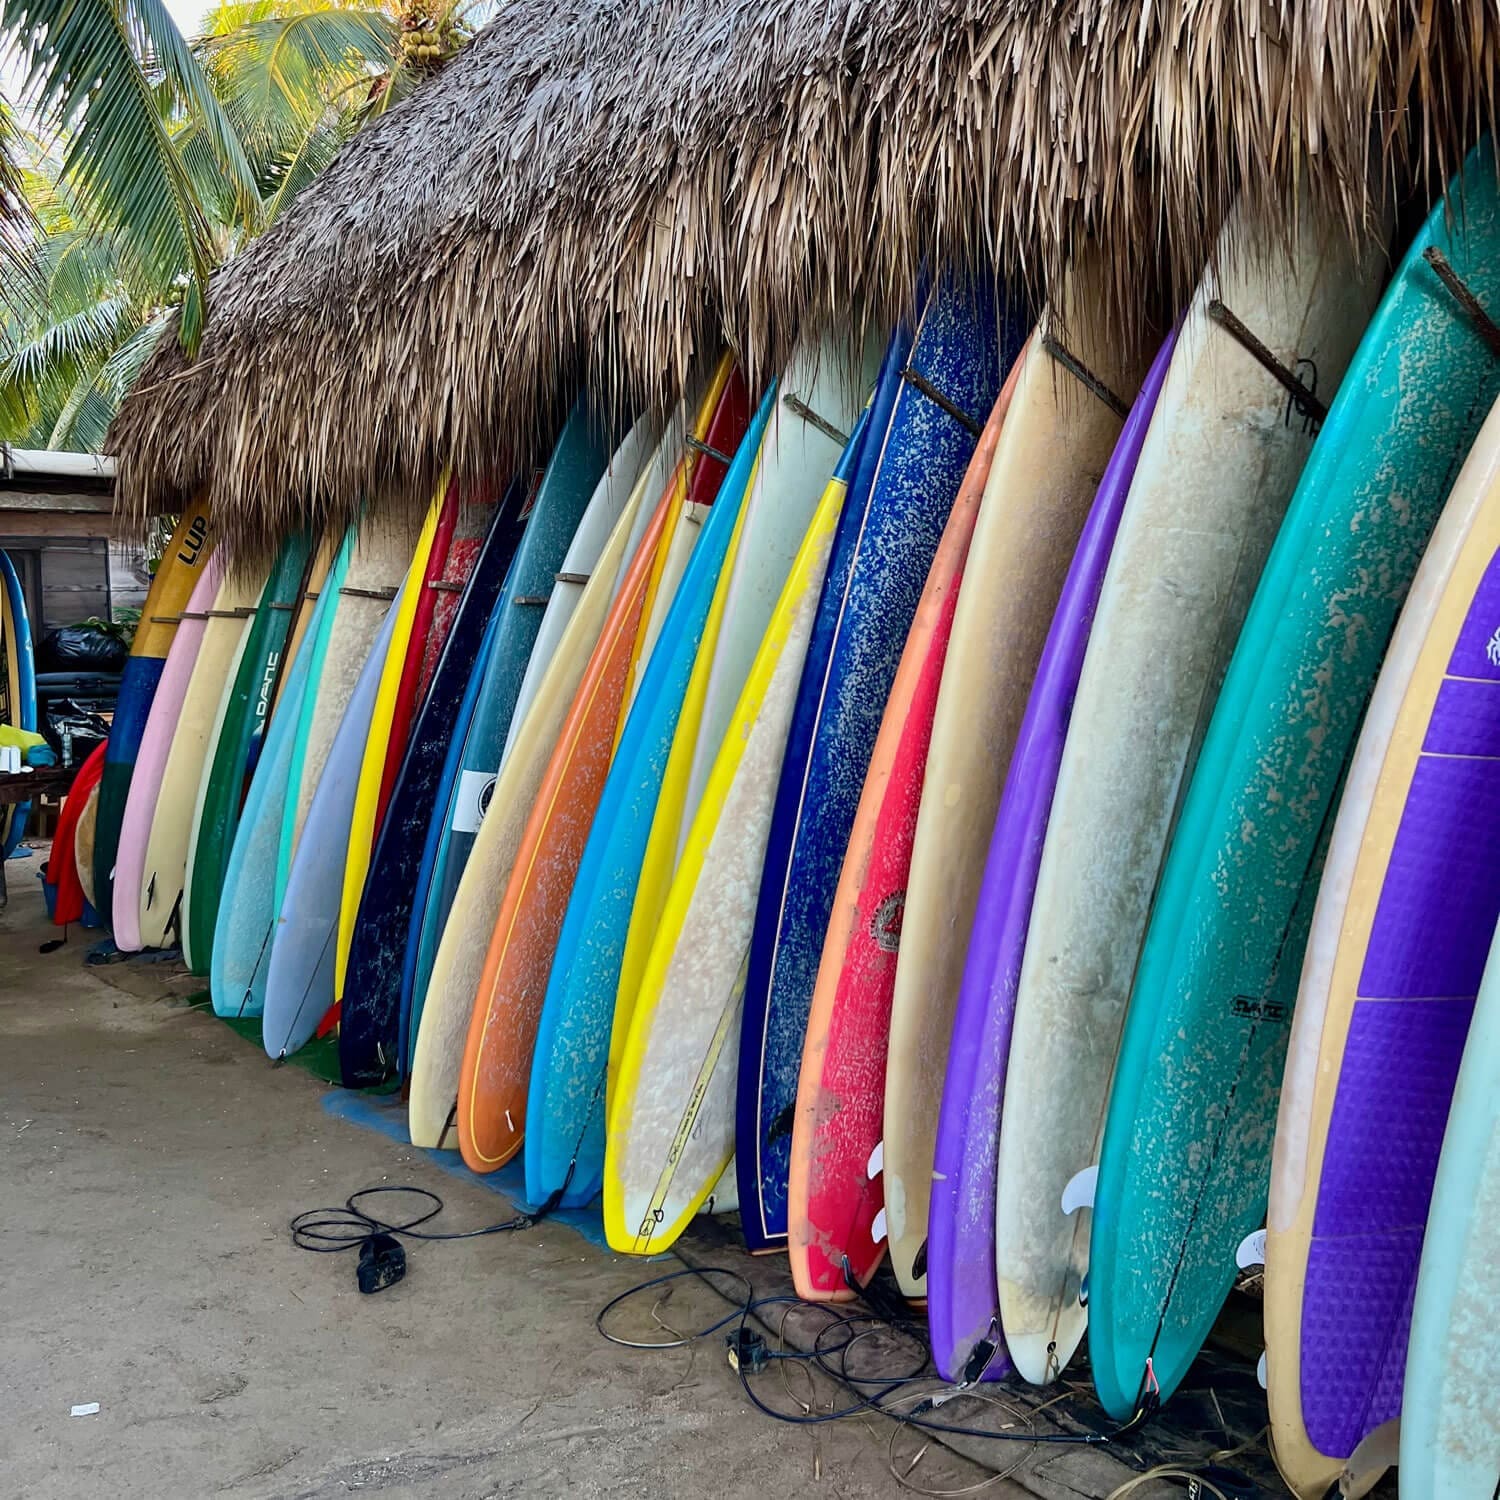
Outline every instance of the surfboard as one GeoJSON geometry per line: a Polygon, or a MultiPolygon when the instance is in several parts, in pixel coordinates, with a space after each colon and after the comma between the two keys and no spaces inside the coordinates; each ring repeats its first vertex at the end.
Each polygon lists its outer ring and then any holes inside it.
{"type": "MultiPolygon", "coordinates": [[[[37,701],[33,637],[20,579],[9,556],[0,549],[0,639],[3,643],[5,662],[5,701],[0,707],[0,721],[30,732],[37,732],[37,701]]],[[[30,810],[28,801],[0,808],[0,858],[9,857],[24,836],[30,810]]]]}
{"type": "Polygon", "coordinates": [[[409,566],[414,541],[403,520],[368,518],[352,528],[340,561],[342,572],[327,583],[333,594],[332,611],[321,617],[318,636],[310,643],[315,654],[293,754],[291,789],[286,803],[280,860],[283,887],[300,842],[303,825],[355,685],[367,661],[371,642],[384,622],[409,566]]]}
{"type": "MultiPolygon", "coordinates": [[[[680,505],[683,459],[679,458],[662,489],[654,465],[631,502],[650,515],[644,532],[623,517],[614,540],[623,541],[614,585],[602,560],[582,599],[505,772],[506,795],[498,804],[495,827],[475,846],[483,876],[465,885],[443,943],[416,1047],[410,1119],[414,1143],[458,1144],[472,1171],[491,1172],[515,1155],[521,1145],[535,1034],[560,927],[607,773],[633,645],[644,615],[645,594],[668,517],[680,505]],[[483,927],[496,885],[501,892],[487,933],[483,927]]],[[[682,427],[670,437],[672,451],[681,453],[682,427]]]]}
{"type": "Polygon", "coordinates": [[[717,597],[722,611],[719,583],[731,555],[775,393],[774,383],[761,401],[708,514],[644,673],[595,813],[561,929],[537,1031],[528,1095],[524,1155],[528,1198],[540,1204],[556,1194],[570,1206],[589,1202],[602,1187],[607,1068],[611,1025],[633,893],[688,683],[717,597]]]}
{"type": "MultiPolygon", "coordinates": [[[[1217,256],[1184,317],[1111,556],[1059,765],[1029,917],[1004,900],[1005,921],[1026,922],[1018,986],[1011,967],[1003,995],[990,990],[976,951],[971,1016],[985,1028],[961,1033],[993,1084],[968,1140],[1006,1141],[1005,1209],[990,1212],[978,1234],[1001,1233],[1009,1269],[1008,1304],[1022,1374],[1040,1382],[1065,1367],[1084,1329],[1091,1209],[1063,1212],[1063,1192],[1074,1176],[1097,1162],[1108,1088],[1132,978],[1172,820],[1256,581],[1314,436],[1280,384],[1211,312],[1216,303],[1231,310],[1280,361],[1313,381],[1325,402],[1337,388],[1377,295],[1379,253],[1356,262],[1334,225],[1304,221],[1290,253],[1231,216],[1217,256]]],[[[968,1334],[980,1337],[997,1307],[995,1288],[973,1283],[968,1334]]],[[[965,1201],[996,1192],[997,1166],[977,1164],[965,1201]]],[[[1000,891],[1013,891],[1004,862],[996,865],[1000,891]]],[[[966,1052],[954,1045],[951,1069],[966,1052]]]]}
{"type": "Polygon", "coordinates": [[[178,626],[172,638],[144,726],[136,744],[135,759],[123,814],[116,829],[117,848],[113,888],[119,909],[113,915],[112,928],[120,951],[135,952],[145,946],[139,916],[148,843],[178,720],[188,690],[207,622],[207,613],[221,588],[224,560],[211,558],[195,576],[195,589],[178,615],[178,626]]]}
{"type": "MultiPolygon", "coordinates": [[[[451,481],[440,490],[441,506],[420,594],[414,610],[400,681],[396,689],[386,753],[383,758],[373,826],[378,831],[383,826],[394,784],[404,757],[414,720],[430,684],[429,659],[440,653],[454,614],[454,602],[465,585],[477,551],[478,536],[469,538],[470,545],[459,553],[453,552],[460,515],[464,507],[458,488],[451,481]],[[441,613],[438,607],[440,600],[446,605],[441,613]]],[[[340,929],[346,960],[348,936],[340,929]]]]}
{"type": "Polygon", "coordinates": [[[705,628],[663,777],[636,889],[623,955],[611,1037],[608,1090],[612,1090],[644,969],[656,938],[681,848],[753,661],[814,510],[878,373],[879,349],[862,348],[854,359],[831,340],[795,351],[785,376],[778,382],[779,395],[744,508],[740,529],[705,628]]]}
{"type": "MultiPolygon", "coordinates": [[[[456,1109],[467,1036],[474,1016],[488,1005],[482,975],[519,852],[545,777],[565,745],[602,745],[601,783],[618,714],[618,701],[603,690],[590,699],[602,712],[590,731],[564,728],[598,651],[618,651],[621,672],[640,621],[641,598],[671,497],[676,495],[687,413],[679,408],[632,493],[584,588],[502,771],[490,818],[482,825],[442,936],[422,1006],[414,1007],[409,1029],[412,1069],[408,1122],[414,1145],[457,1147],[459,1143],[456,1109]],[[619,603],[628,577],[639,583],[632,602],[619,603]]],[[[558,804],[569,811],[569,826],[585,834],[599,790],[574,781],[558,804]]],[[[546,872],[569,883],[576,864],[559,855],[547,859],[546,872]]],[[[526,925],[526,932],[540,934],[546,919],[526,925]]],[[[541,965],[537,1005],[548,969],[541,965]]],[[[529,1036],[534,1034],[536,1007],[532,1007],[529,1036]]],[[[530,1044],[527,1040],[525,1071],[529,1071],[530,1044]]]]}
{"type": "Polygon", "coordinates": [[[903,897],[936,699],[964,569],[996,447],[1026,355],[1023,350],[997,398],[953,502],[908,633],[875,741],[833,900],[806,1029],[793,1126],[788,1193],[789,1255],[797,1294],[809,1300],[844,1300],[868,1282],[886,1253],[880,1175],[869,1166],[881,1140],[887,1040],[903,897]]]}
{"type": "Polygon", "coordinates": [[[296,1051],[311,1038],[334,1001],[334,967],[341,885],[338,877],[346,859],[349,830],[370,721],[385,664],[397,628],[399,595],[380,623],[332,740],[304,825],[304,835],[293,861],[271,944],[262,1018],[262,1041],[268,1056],[277,1061],[296,1051]]]}
{"type": "Polygon", "coordinates": [[[220,741],[233,708],[233,701],[246,650],[259,608],[258,603],[248,610],[244,629],[230,658],[225,664],[225,672],[208,734],[187,834],[184,879],[177,916],[172,925],[183,963],[192,971],[194,959],[189,952],[191,941],[191,919],[190,904],[194,874],[193,867],[200,831],[200,824],[220,741]]]}
{"type": "Polygon", "coordinates": [[[1500,1300],[1500,1074],[1500,940],[1491,949],[1457,1079],[1433,1189],[1411,1319],[1399,1440],[1400,1481],[1405,1493],[1441,1497],[1483,1496],[1500,1471],[1500,1365],[1494,1332],[1500,1300]]]}
{"type": "Polygon", "coordinates": [[[282,546],[271,568],[233,678],[229,681],[216,730],[214,752],[202,782],[192,831],[181,927],[184,960],[195,974],[208,974],[221,892],[246,789],[263,743],[277,686],[283,669],[294,612],[302,594],[309,565],[308,536],[298,532],[282,546]]]}
{"type": "MultiPolygon", "coordinates": [[[[409,718],[409,700],[403,707],[400,694],[415,691],[416,670],[412,658],[419,662],[424,643],[417,633],[419,608],[432,599],[428,584],[440,575],[456,518],[457,495],[443,478],[419,534],[395,608],[387,649],[376,690],[354,793],[343,876],[334,959],[334,1002],[342,1000],[350,944],[376,833],[387,760],[404,752],[404,733],[397,728],[398,712],[409,718]]],[[[430,607],[423,607],[424,622],[430,624],[430,607]]]]}
{"type": "Polygon", "coordinates": [[[645,667],[654,649],[698,537],[706,507],[713,503],[728,466],[728,459],[742,437],[750,418],[749,397],[743,375],[728,353],[720,358],[701,404],[680,482],[679,500],[670,510],[647,587],[642,626],[636,638],[615,737],[616,748],[645,667]]]}
{"type": "Polygon", "coordinates": [[[761,869],[783,751],[819,597],[848,483],[863,441],[865,418],[860,416],[809,523],[757,651],[696,812],[662,913],[659,936],[648,957],[609,1108],[604,1187],[604,1224],[611,1248],[645,1255],[670,1247],[697,1211],[708,1205],[730,1168],[734,1147],[734,1105],[740,1000],[761,869]]]}
{"type": "Polygon", "coordinates": [[[1500,907],[1500,412],[1498,405],[1486,421],[1442,511],[1403,608],[1358,740],[1329,846],[1297,998],[1276,1131],[1265,1261],[1266,1358],[1273,1441],[1279,1468],[1294,1494],[1319,1498],[1349,1468],[1351,1493],[1366,1493],[1395,1454],[1395,1443],[1379,1443],[1379,1429],[1400,1419],[1409,1319],[1433,1183],[1461,1056],[1500,907]]]}
{"type": "MultiPolygon", "coordinates": [[[[209,970],[211,999],[215,1014],[228,1018],[259,1017],[263,1012],[266,978],[279,903],[277,868],[301,705],[311,681],[312,652],[300,650],[293,656],[278,690],[279,710],[273,714],[261,755],[250,783],[229,853],[213,937],[209,970]]],[[[325,589],[314,605],[309,635],[318,629],[317,613],[328,614],[334,607],[335,593],[325,589]]]]}
{"type": "MultiPolygon", "coordinates": [[[[1097,488],[1059,596],[1012,752],[986,861],[952,1033],[935,1143],[930,1206],[927,1299],[934,1362],[952,1379],[1000,1379],[1013,1368],[1001,1330],[996,1292],[996,1179],[1001,1100],[1011,1013],[1057,766],[1092,620],[1139,453],[1168,367],[1174,339],[1168,338],[1147,374],[1097,488]]],[[[1072,451],[1066,436],[1072,412],[1055,410],[1054,454],[1072,451]]],[[[1018,483],[1016,495],[1037,492],[1018,483]]]]}
{"type": "Polygon", "coordinates": [[[741,1218],[752,1250],[784,1241],[792,1123],[802,1046],[826,928],[849,834],[889,689],[940,535],[982,427],[1022,340],[1018,329],[1001,325],[992,304],[944,287],[928,296],[915,336],[899,331],[887,350],[871,411],[869,433],[845,506],[823,590],[781,772],[747,971],[737,1093],[737,1167],[741,1218]]]}
{"type": "Polygon", "coordinates": [[[657,461],[662,432],[660,420],[650,412],[638,418],[613,454],[590,499],[555,578],[535,644],[522,681],[501,759],[502,766],[518,737],[559,644],[601,552],[612,535],[621,514],[635,496],[635,488],[643,473],[657,461]]]}
{"type": "Polygon", "coordinates": [[[269,716],[273,721],[285,696],[283,690],[316,611],[318,602],[341,550],[344,539],[340,538],[324,538],[313,554],[304,589],[293,613],[293,619],[282,666],[272,698],[269,716]]]}
{"type": "Polygon", "coordinates": [[[458,610],[451,618],[441,659],[414,723],[391,798],[387,819],[381,824],[354,929],[340,1015],[339,1049],[341,1074],[347,1086],[360,1087],[378,1083],[403,1067],[399,1036],[406,951],[422,865],[449,749],[472,711],[482,671],[482,651],[497,630],[496,605],[518,536],[514,506],[504,509],[485,497],[462,503],[452,546],[469,553],[458,610]],[[483,537],[477,551],[468,544],[476,531],[483,537]]]}
{"type": "Polygon", "coordinates": [[[507,734],[555,577],[610,456],[593,412],[580,400],[568,418],[538,490],[502,594],[500,631],[488,656],[473,715],[464,736],[456,774],[449,792],[425,900],[411,993],[426,993],[436,953],[464,868],[493,793],[507,734]]]}
{"type": "Polygon", "coordinates": [[[1450,192],[1465,214],[1450,227],[1440,203],[1417,237],[1364,336],[1298,484],[1230,662],[1167,855],[1129,1005],[1104,1131],[1092,1224],[1089,1281],[1092,1362],[1099,1399],[1114,1417],[1128,1417],[1148,1383],[1169,1396],[1195,1356],[1237,1272],[1237,1247],[1264,1219],[1275,1114],[1297,981],[1332,814],[1350,751],[1395,619],[1444,499],[1500,385],[1500,366],[1422,252],[1437,248],[1483,304],[1500,300],[1500,206],[1489,148],[1472,156],[1450,192]]]}
{"type": "Polygon", "coordinates": [[[906,1297],[924,1298],[930,1195],[938,1115],[953,1023],[984,867],[1006,772],[1048,626],[1088,511],[1146,364],[1121,352],[1093,311],[1102,300],[1102,263],[1087,259],[1076,264],[1062,293],[1062,306],[1050,309],[1039,351],[1047,356],[1021,372],[1021,385],[991,471],[992,493],[1010,502],[982,508],[970,559],[971,576],[986,579],[986,587],[960,593],[934,719],[908,874],[891,1010],[884,1108],[883,1181],[891,1263],[906,1297]]]}
{"type": "Polygon", "coordinates": [[[92,889],[100,900],[91,902],[107,920],[113,916],[112,879],[121,826],[139,745],[181,611],[187,606],[200,570],[210,553],[211,529],[205,502],[195,500],[182,514],[161,557],[147,595],[118,688],[98,802],[93,854],[92,889]]]}
{"type": "Polygon", "coordinates": [[[265,580],[265,574],[229,568],[208,611],[181,710],[177,716],[147,839],[139,895],[139,932],[144,947],[165,947],[174,941],[185,880],[193,817],[225,685],[235,666],[265,580]]]}

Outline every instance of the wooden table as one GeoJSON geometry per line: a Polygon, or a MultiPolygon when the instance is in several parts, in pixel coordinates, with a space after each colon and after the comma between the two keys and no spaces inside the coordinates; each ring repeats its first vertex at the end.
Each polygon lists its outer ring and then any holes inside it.
{"type": "MultiPolygon", "coordinates": [[[[66,792],[78,769],[54,766],[37,768],[19,773],[0,774],[0,806],[30,802],[48,791],[66,792]]],[[[7,894],[4,859],[0,859],[0,908],[6,904],[7,894]]]]}

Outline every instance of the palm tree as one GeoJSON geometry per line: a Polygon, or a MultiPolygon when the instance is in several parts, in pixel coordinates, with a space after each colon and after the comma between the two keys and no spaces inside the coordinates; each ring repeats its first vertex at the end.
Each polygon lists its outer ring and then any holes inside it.
{"type": "Polygon", "coordinates": [[[9,274],[0,320],[0,438],[37,445],[94,447],[162,326],[164,310],[177,305],[184,347],[195,349],[203,328],[207,279],[213,267],[275,219],[361,124],[410,90],[414,80],[467,40],[461,0],[401,13],[390,0],[222,0],[189,45],[160,0],[0,0],[0,58],[21,76],[20,102],[33,128],[19,131],[9,113],[0,116],[0,254],[7,248],[23,274],[9,274]],[[29,220],[2,164],[20,159],[29,220]]]}

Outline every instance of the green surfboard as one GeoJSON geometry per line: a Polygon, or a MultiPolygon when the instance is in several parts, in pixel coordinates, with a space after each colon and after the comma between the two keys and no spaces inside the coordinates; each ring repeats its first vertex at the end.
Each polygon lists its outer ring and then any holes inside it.
{"type": "Polygon", "coordinates": [[[1130,1004],[1106,1124],[1093,1212],[1089,1282],[1091,1359],[1099,1398],[1114,1418],[1128,1418],[1156,1387],[1169,1396],[1199,1351],[1236,1274],[1236,1248],[1264,1222],[1276,1112],[1292,1012],[1322,861],[1344,773],[1399,610],[1456,474],[1500,388],[1500,363],[1423,252],[1437,249],[1490,315],[1500,317],[1500,205],[1489,146],[1476,152],[1418,234],[1361,342],[1318,437],[1267,563],[1223,684],[1168,854],[1130,1004]]]}
{"type": "Polygon", "coordinates": [[[244,793],[246,777],[264,732],[287,641],[306,574],[310,552],[307,536],[299,534],[285,541],[273,565],[252,620],[224,706],[216,743],[208,763],[193,837],[188,886],[184,897],[183,956],[193,973],[207,974],[222,887],[244,793]]]}

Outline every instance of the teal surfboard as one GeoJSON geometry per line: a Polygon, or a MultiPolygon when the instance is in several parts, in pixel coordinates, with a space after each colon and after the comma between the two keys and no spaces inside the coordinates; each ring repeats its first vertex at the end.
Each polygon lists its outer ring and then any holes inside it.
{"type": "Polygon", "coordinates": [[[1423,252],[1439,250],[1483,306],[1500,311],[1500,202],[1491,150],[1473,154],[1445,203],[1435,207],[1397,271],[1333,402],[1267,562],[1216,704],[1166,861],[1129,1007],[1107,1118],[1094,1204],[1088,1284],[1091,1357],[1098,1397],[1113,1417],[1126,1419],[1154,1392],[1169,1396],[1196,1355],[1236,1275],[1236,1249],[1264,1221],[1274,1127],[1290,1022],[1318,881],[1344,772],[1395,621],[1440,510],[1500,385],[1500,364],[1423,252]]]}
{"type": "Polygon", "coordinates": [[[622,958],[643,859],[688,683],[775,396],[773,381],[740,444],[704,522],[627,719],[593,821],[560,934],[542,1010],[529,1083],[524,1156],[527,1199],[540,1204],[559,1191],[566,1206],[586,1204],[599,1192],[603,1181],[607,1060],[622,958]]]}

